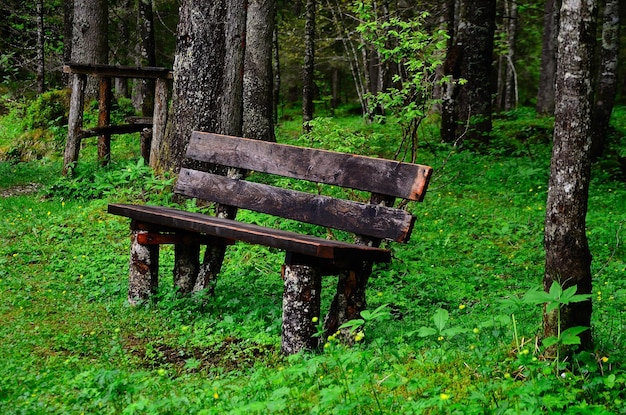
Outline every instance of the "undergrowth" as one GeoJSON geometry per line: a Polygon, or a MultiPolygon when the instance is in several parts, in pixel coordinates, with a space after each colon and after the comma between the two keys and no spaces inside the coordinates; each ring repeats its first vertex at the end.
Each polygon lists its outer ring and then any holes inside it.
{"type": "MultiPolygon", "coordinates": [[[[538,118],[531,111],[519,110],[497,119],[491,151],[481,154],[439,144],[425,124],[419,163],[433,165],[435,173],[424,203],[407,206],[418,217],[410,243],[390,245],[394,260],[375,269],[368,288],[368,311],[351,324],[357,344],[348,348],[332,336],[320,353],[304,353],[286,358],[280,355],[282,284],[279,272],[284,253],[262,247],[239,244],[230,247],[213,297],[184,298],[175,294],[171,283],[173,247],[161,246],[160,286],[156,301],[132,308],[126,302],[128,263],[128,222],[106,213],[107,202],[171,203],[172,177],[157,177],[137,158],[138,138],[124,135],[113,143],[113,164],[106,168],[97,167],[94,149],[84,148],[73,178],[60,178],[60,162],[53,157],[32,162],[0,162],[0,189],[10,189],[36,181],[37,192],[0,197],[0,295],[0,412],[7,414],[72,413],[146,414],[217,413],[454,414],[625,413],[626,375],[624,342],[626,302],[626,251],[622,242],[626,220],[626,187],[606,159],[595,164],[589,201],[588,236],[594,258],[593,327],[596,348],[567,359],[547,358],[540,340],[542,304],[573,299],[555,291],[553,299],[532,297],[543,273],[543,223],[548,180],[550,119],[538,118]]],[[[279,130],[279,141],[391,157],[394,152],[394,125],[363,125],[357,117],[336,120],[317,120],[312,134],[303,138],[283,125],[279,130]]],[[[617,124],[610,157],[624,157],[624,125],[617,124]]],[[[336,282],[331,276],[323,282],[323,308],[327,310],[336,282]]],[[[240,217],[253,221],[271,221],[249,212],[240,217]]]]}

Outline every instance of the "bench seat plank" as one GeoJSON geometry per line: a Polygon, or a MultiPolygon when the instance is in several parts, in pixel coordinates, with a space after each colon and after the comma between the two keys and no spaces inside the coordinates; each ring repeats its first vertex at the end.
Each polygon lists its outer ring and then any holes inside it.
{"type": "Polygon", "coordinates": [[[186,154],[188,158],[209,163],[256,171],[344,187],[353,188],[415,201],[422,201],[433,169],[428,166],[406,163],[390,160],[275,143],[202,132],[194,131],[186,154]]]}
{"type": "Polygon", "coordinates": [[[141,222],[145,222],[188,231],[196,232],[221,238],[238,240],[250,243],[263,245],[302,255],[340,261],[358,261],[389,262],[392,258],[388,250],[310,236],[221,218],[166,207],[143,205],[115,204],[109,204],[108,213],[128,217],[141,222]]]}
{"type": "Polygon", "coordinates": [[[175,191],[186,196],[215,202],[304,222],[342,230],[358,234],[366,234],[375,238],[406,242],[411,233],[415,217],[407,211],[371,204],[362,203],[262,184],[183,168],[180,172],[175,191]]]}

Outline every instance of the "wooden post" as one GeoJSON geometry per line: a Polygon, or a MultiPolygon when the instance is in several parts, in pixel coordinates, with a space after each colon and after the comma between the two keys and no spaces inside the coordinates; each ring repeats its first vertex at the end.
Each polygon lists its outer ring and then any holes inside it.
{"type": "MultiPolygon", "coordinates": [[[[363,261],[353,269],[342,270],[338,276],[337,290],[324,321],[325,335],[319,340],[325,341],[328,336],[336,333],[341,325],[350,320],[360,318],[360,312],[367,308],[366,299],[366,287],[373,268],[373,263],[370,261],[363,261]]],[[[373,193],[370,198],[370,204],[386,206],[393,206],[395,198],[373,193]]],[[[377,247],[381,245],[381,240],[363,235],[355,235],[355,244],[377,247]]],[[[342,330],[341,336],[344,342],[351,344],[354,342],[354,338],[350,336],[350,329],[342,330]]]]}
{"type": "Polygon", "coordinates": [[[141,156],[144,160],[144,162],[149,162],[150,158],[153,129],[149,128],[144,128],[140,133],[140,148],[141,156]]]}
{"type": "Polygon", "coordinates": [[[321,269],[310,265],[299,265],[286,263],[283,267],[284,290],[283,297],[283,316],[281,350],[283,354],[288,355],[297,353],[302,350],[312,350],[318,347],[318,339],[312,336],[316,333],[316,324],[314,320],[318,318],[320,313],[321,269]]]}
{"type": "Polygon", "coordinates": [[[130,263],[128,300],[131,305],[136,305],[141,302],[149,299],[151,295],[155,293],[158,285],[158,271],[159,245],[140,245],[137,240],[138,235],[147,233],[147,231],[132,229],[131,234],[130,263]]]}
{"type": "MultiPolygon", "coordinates": [[[[99,110],[98,127],[108,127],[110,124],[111,100],[111,78],[107,77],[100,77],[99,82],[99,110]]],[[[111,133],[106,133],[99,136],[98,143],[98,158],[100,165],[104,166],[109,164],[110,160],[110,143],[111,133]]]]}
{"type": "Polygon", "coordinates": [[[72,85],[72,90],[70,102],[68,125],[68,132],[64,157],[63,169],[62,174],[66,175],[75,162],[77,162],[80,148],[80,132],[82,128],[83,121],[84,91],[86,83],[86,74],[74,74],[72,85]]]}
{"type": "Polygon", "coordinates": [[[155,88],[154,109],[153,116],[152,139],[150,150],[149,164],[154,169],[157,167],[159,155],[159,150],[164,138],[167,119],[168,93],[168,80],[164,78],[156,78],[155,88]]]}
{"type": "Polygon", "coordinates": [[[199,263],[200,243],[181,243],[175,245],[175,260],[173,274],[174,272],[174,285],[178,292],[184,294],[188,294],[192,292],[198,275],[199,263]]]}

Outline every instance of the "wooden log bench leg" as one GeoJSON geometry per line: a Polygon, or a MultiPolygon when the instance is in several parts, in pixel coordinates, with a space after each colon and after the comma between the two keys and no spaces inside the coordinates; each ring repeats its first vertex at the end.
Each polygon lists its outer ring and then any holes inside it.
{"type": "Polygon", "coordinates": [[[322,271],[320,267],[312,265],[312,261],[308,264],[294,264],[287,260],[282,270],[284,283],[283,304],[283,316],[281,350],[283,354],[289,355],[297,353],[303,350],[312,350],[318,348],[318,338],[314,337],[317,325],[315,321],[319,316],[320,312],[321,288],[321,281],[322,271]]]}
{"type": "Polygon", "coordinates": [[[159,245],[143,245],[139,243],[140,235],[149,233],[148,231],[135,229],[131,229],[130,265],[129,268],[129,285],[128,300],[131,305],[136,305],[149,299],[152,294],[156,293],[158,285],[158,271],[159,249],[159,245]]]}
{"type": "Polygon", "coordinates": [[[217,276],[223,263],[227,241],[207,244],[202,263],[200,266],[195,284],[192,292],[197,293],[206,289],[209,295],[213,295],[217,281],[217,276]]]}
{"type": "MultiPolygon", "coordinates": [[[[338,332],[341,325],[346,322],[351,320],[360,318],[360,312],[367,308],[366,299],[366,293],[367,283],[372,270],[372,262],[363,262],[362,266],[356,269],[344,270],[338,276],[337,290],[324,321],[324,335],[319,341],[326,341],[327,337],[338,332]]],[[[343,341],[349,344],[354,343],[354,338],[350,334],[350,329],[344,329],[341,334],[343,341]]]]}
{"type": "Polygon", "coordinates": [[[199,261],[200,249],[200,244],[196,242],[191,242],[189,243],[183,243],[175,244],[175,260],[173,273],[174,275],[174,285],[178,292],[182,294],[188,294],[192,292],[194,288],[200,267],[199,261]]]}

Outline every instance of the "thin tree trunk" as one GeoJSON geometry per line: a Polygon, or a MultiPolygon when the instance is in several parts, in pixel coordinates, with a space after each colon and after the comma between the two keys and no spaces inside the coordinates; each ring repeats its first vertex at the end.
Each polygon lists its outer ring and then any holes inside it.
{"type": "Polygon", "coordinates": [[[617,74],[619,50],[619,0],[606,0],[603,15],[603,23],[599,70],[595,106],[593,114],[592,143],[592,160],[596,160],[603,155],[608,132],[609,128],[609,124],[615,100],[617,88],[617,74]]]}
{"type": "MultiPolygon", "coordinates": [[[[64,63],[69,63],[72,59],[73,26],[74,5],[72,0],[63,0],[63,21],[64,25],[63,36],[63,59],[64,63]]],[[[71,88],[72,78],[69,73],[63,72],[62,78],[63,80],[63,85],[71,88]]]]}
{"type": "MultiPolygon", "coordinates": [[[[590,294],[592,289],[591,266],[591,256],[586,235],[586,219],[590,173],[591,120],[592,104],[591,71],[595,38],[595,0],[583,2],[576,0],[563,0],[561,11],[557,66],[554,140],[546,211],[544,240],[546,252],[546,259],[544,279],[544,288],[547,292],[556,280],[565,288],[576,285],[580,294],[590,294]]],[[[544,313],[544,337],[557,336],[559,332],[571,327],[580,326],[591,327],[592,304],[589,300],[564,306],[559,310],[544,313]]],[[[591,331],[587,330],[580,335],[583,349],[588,350],[592,345],[591,331]]]]}
{"type": "Polygon", "coordinates": [[[40,94],[45,91],[45,52],[44,13],[44,0],[37,0],[36,4],[37,24],[37,58],[36,56],[37,64],[37,92],[40,94]]]}
{"type": "Polygon", "coordinates": [[[492,126],[491,117],[492,82],[491,74],[495,24],[496,0],[476,0],[466,4],[459,26],[458,43],[463,49],[463,57],[461,65],[461,78],[468,82],[459,86],[459,93],[455,103],[455,141],[461,140],[475,143],[488,144],[492,126]]]}
{"type": "Polygon", "coordinates": [[[517,28],[518,19],[517,6],[517,0],[505,1],[507,8],[507,19],[506,23],[507,33],[507,42],[508,48],[506,58],[506,63],[504,95],[504,110],[507,111],[511,110],[517,107],[518,100],[517,85],[517,74],[515,69],[517,28]]]}
{"type": "Polygon", "coordinates": [[[538,114],[547,115],[554,115],[555,97],[556,57],[558,29],[559,25],[559,11],[562,0],[546,0],[544,14],[541,63],[539,86],[537,98],[536,110],[538,114]]]}
{"type": "Polygon", "coordinates": [[[305,52],[303,70],[303,82],[302,105],[303,129],[305,132],[309,131],[308,122],[313,119],[314,73],[315,37],[315,18],[316,0],[307,0],[306,5],[305,30],[305,52]]]}
{"type": "Polygon", "coordinates": [[[243,84],[243,104],[244,108],[243,123],[243,136],[245,137],[270,141],[275,141],[273,117],[272,62],[272,37],[274,32],[275,10],[275,0],[249,0],[248,4],[246,32],[246,43],[243,84]]]}
{"type": "MultiPolygon", "coordinates": [[[[136,47],[135,56],[135,64],[138,66],[156,66],[156,58],[155,41],[153,13],[151,0],[139,0],[138,4],[137,25],[139,37],[136,47]]],[[[137,111],[141,111],[143,116],[148,116],[152,115],[154,108],[154,95],[155,81],[150,79],[136,79],[133,90],[133,104],[137,111]]]]}
{"type": "Polygon", "coordinates": [[[275,123],[278,123],[278,113],[280,94],[281,83],[280,64],[280,58],[278,36],[278,31],[275,23],[274,25],[273,38],[273,46],[272,50],[273,54],[273,74],[274,78],[273,89],[273,118],[275,123]]]}
{"type": "Polygon", "coordinates": [[[357,52],[357,48],[352,41],[347,31],[345,23],[341,16],[341,10],[339,5],[336,1],[334,6],[327,0],[326,3],[328,8],[331,12],[332,19],[337,31],[338,36],[341,40],[349,63],[357,94],[362,110],[363,114],[369,118],[369,105],[366,97],[367,89],[364,81],[365,77],[361,69],[363,66],[360,62],[359,56],[357,52]]]}

